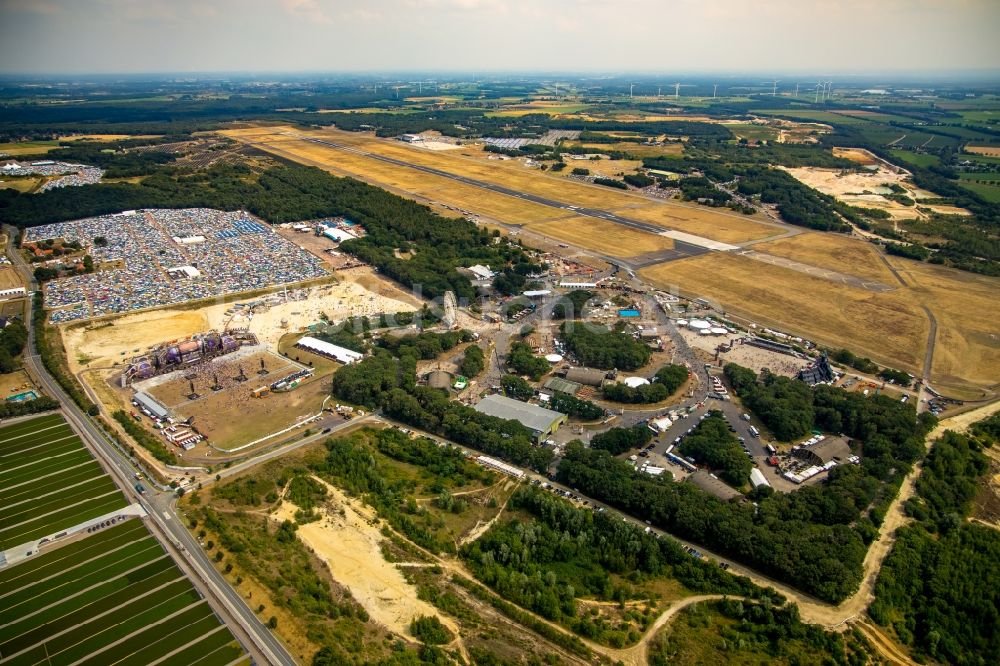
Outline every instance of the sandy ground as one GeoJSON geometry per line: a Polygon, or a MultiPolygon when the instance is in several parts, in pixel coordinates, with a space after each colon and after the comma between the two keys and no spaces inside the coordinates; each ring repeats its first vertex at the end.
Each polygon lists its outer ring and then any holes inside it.
{"type": "Polygon", "coordinates": [[[9,396],[29,390],[35,390],[37,394],[41,394],[25,371],[21,370],[17,370],[11,373],[0,374],[0,399],[5,399],[9,396]]]}
{"type": "Polygon", "coordinates": [[[344,272],[342,282],[305,289],[308,295],[304,300],[287,302],[254,313],[253,317],[227,315],[233,304],[219,303],[196,309],[168,308],[151,312],[131,314],[107,322],[67,327],[62,331],[66,348],[76,350],[76,356],[69,358],[71,371],[80,371],[79,357],[92,360],[92,366],[123,361],[134,354],[166,341],[182,338],[211,329],[223,330],[228,323],[231,327],[248,327],[263,343],[275,349],[282,335],[320,321],[320,313],[324,313],[332,320],[341,320],[350,316],[415,310],[420,304],[419,300],[365,267],[344,272]],[[281,326],[282,319],[289,321],[287,329],[281,326]]]}
{"type": "Polygon", "coordinates": [[[834,156],[850,160],[859,164],[866,165],[876,164],[877,160],[868,150],[853,148],[839,148],[835,147],[831,150],[834,156]]]}
{"type": "MultiPolygon", "coordinates": [[[[896,172],[879,165],[878,170],[861,172],[844,172],[838,169],[811,167],[800,167],[794,168],[780,167],[804,184],[850,205],[883,209],[898,219],[920,217],[919,213],[914,206],[906,206],[891,200],[881,195],[872,193],[875,189],[887,183],[897,184],[907,189],[907,194],[911,199],[918,200],[936,196],[935,194],[916,188],[906,180],[909,175],[906,171],[896,172]]],[[[969,214],[965,210],[948,207],[951,214],[969,214]]]]}
{"type": "MultiPolygon", "coordinates": [[[[375,513],[357,501],[349,499],[337,488],[313,476],[328,489],[328,508],[319,509],[324,516],[321,520],[298,526],[297,535],[321,559],[329,566],[332,577],[350,590],[355,599],[365,608],[373,619],[397,634],[408,635],[410,622],[419,615],[436,616],[457,635],[459,628],[451,618],[438,612],[434,607],[418,598],[416,588],[407,583],[401,572],[395,566],[384,559],[379,545],[383,539],[379,529],[374,523],[375,513]]],[[[273,517],[277,520],[293,520],[297,507],[285,499],[273,517]]]]}
{"type": "Polygon", "coordinates": [[[17,271],[11,265],[2,265],[0,268],[0,289],[14,288],[24,286],[17,271]]]}

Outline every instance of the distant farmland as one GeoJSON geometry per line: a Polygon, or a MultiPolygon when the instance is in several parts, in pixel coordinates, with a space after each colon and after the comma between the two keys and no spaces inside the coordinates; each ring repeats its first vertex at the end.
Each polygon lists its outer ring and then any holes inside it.
{"type": "Polygon", "coordinates": [[[163,666],[220,666],[250,663],[243,649],[139,520],[132,519],[98,531],[94,534],[0,571],[0,663],[15,665],[117,664],[122,665],[159,664],[163,666]]]}
{"type": "Polygon", "coordinates": [[[125,498],[63,418],[58,414],[36,418],[0,429],[0,549],[4,550],[44,537],[126,506],[125,498]]]}

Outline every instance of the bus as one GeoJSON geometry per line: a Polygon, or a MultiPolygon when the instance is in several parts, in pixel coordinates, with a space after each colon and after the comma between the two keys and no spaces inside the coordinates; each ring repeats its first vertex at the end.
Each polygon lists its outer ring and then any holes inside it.
{"type": "Polygon", "coordinates": [[[759,438],[759,431],[755,426],[751,426],[750,425],[749,430],[752,436],[756,438],[759,438]]]}

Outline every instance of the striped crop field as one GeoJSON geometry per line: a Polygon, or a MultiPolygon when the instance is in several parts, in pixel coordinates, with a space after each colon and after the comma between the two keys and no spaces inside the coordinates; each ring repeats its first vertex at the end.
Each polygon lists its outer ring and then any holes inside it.
{"type": "Polygon", "coordinates": [[[106,514],[126,506],[126,499],[60,414],[43,416],[0,428],[0,551],[54,534],[83,522],[106,514]]]}
{"type": "Polygon", "coordinates": [[[243,649],[139,519],[130,519],[0,570],[0,664],[13,666],[97,664],[185,666],[224,666],[250,663],[243,649]]]}

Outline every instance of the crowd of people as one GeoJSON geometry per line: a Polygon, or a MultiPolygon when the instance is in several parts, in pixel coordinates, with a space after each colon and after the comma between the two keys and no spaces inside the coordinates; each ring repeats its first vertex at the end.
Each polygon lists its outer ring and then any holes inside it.
{"type": "Polygon", "coordinates": [[[52,280],[46,284],[45,301],[47,307],[55,309],[50,318],[56,323],[167,305],[197,299],[259,289],[321,277],[327,274],[322,261],[273,232],[269,226],[251,218],[245,212],[225,212],[208,209],[127,211],[129,212],[30,228],[26,232],[24,242],[35,242],[51,238],[78,241],[86,248],[99,271],[52,280]],[[178,267],[192,267],[193,271],[177,272],[178,267]],[[100,266],[117,262],[117,267],[100,266]],[[171,270],[178,278],[170,277],[171,270]]]}

